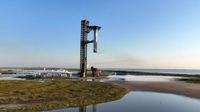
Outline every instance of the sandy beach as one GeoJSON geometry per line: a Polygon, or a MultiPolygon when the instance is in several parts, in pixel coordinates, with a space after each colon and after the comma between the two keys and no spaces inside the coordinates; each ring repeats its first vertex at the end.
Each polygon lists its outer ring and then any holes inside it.
{"type": "Polygon", "coordinates": [[[150,91],[157,92],[170,93],[179,95],[183,95],[186,96],[200,99],[200,84],[189,83],[181,81],[173,80],[166,80],[168,81],[163,80],[159,81],[155,80],[156,81],[151,80],[149,81],[145,79],[144,81],[140,80],[138,82],[137,78],[136,81],[132,81],[116,80],[109,81],[109,83],[113,83],[127,88],[131,91],[150,91]]]}

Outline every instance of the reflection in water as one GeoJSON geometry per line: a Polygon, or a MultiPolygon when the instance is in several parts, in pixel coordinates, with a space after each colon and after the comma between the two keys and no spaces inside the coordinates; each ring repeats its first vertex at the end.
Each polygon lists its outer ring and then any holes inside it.
{"type": "MultiPolygon", "coordinates": [[[[87,109],[87,107],[86,106],[82,106],[80,107],[79,108],[79,112],[88,112],[87,109]]],[[[93,104],[92,107],[92,111],[90,112],[96,112],[96,104],[93,104]]]]}
{"type": "Polygon", "coordinates": [[[122,99],[110,102],[93,105],[85,106],[76,108],[72,108],[60,109],[49,111],[50,112],[199,112],[200,108],[200,100],[182,96],[171,94],[162,93],[148,92],[143,92],[134,91],[130,92],[122,98],[122,99]]]}
{"type": "Polygon", "coordinates": [[[83,106],[79,107],[79,112],[88,112],[86,110],[86,106],[83,106]]]}
{"type": "Polygon", "coordinates": [[[96,104],[94,104],[93,107],[93,112],[96,112],[96,104]]]}

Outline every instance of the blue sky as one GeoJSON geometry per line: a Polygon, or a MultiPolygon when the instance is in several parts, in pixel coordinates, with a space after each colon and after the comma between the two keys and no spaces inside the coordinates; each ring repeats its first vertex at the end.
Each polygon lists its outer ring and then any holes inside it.
{"type": "MultiPolygon", "coordinates": [[[[83,19],[88,19],[91,25],[97,25],[102,26],[99,36],[98,51],[97,55],[92,52],[92,45],[89,45],[88,56],[88,60],[89,66],[92,65],[103,68],[111,67],[116,68],[158,68],[181,69],[200,69],[200,12],[200,0],[0,0],[0,67],[16,66],[21,67],[79,67],[80,31],[80,21],[83,19]]],[[[90,34],[88,39],[92,39],[92,35],[90,34]]]]}

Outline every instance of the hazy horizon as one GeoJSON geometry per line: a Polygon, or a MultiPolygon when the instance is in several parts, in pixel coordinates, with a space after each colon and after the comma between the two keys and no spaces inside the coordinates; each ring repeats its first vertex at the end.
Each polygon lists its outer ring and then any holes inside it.
{"type": "MultiPolygon", "coordinates": [[[[80,36],[80,22],[83,18],[89,20],[91,25],[100,25],[102,28],[99,34],[98,53],[94,54],[92,49],[92,45],[88,45],[88,66],[94,66],[102,68],[137,68],[168,69],[200,69],[200,30],[200,1],[196,0],[150,0],[104,0],[98,1],[88,0],[86,1],[76,0],[0,0],[0,16],[0,67],[58,67],[79,68],[80,36]]],[[[89,40],[92,40],[92,35],[89,35],[89,40]]]]}

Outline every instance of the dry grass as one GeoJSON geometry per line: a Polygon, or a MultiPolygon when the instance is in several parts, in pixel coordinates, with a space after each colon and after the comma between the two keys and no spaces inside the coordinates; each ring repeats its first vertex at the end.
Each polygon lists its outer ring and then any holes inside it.
{"type": "Polygon", "coordinates": [[[86,105],[94,103],[104,102],[108,101],[115,100],[123,96],[127,91],[126,89],[118,86],[105,83],[95,82],[76,81],[62,80],[47,80],[42,82],[37,80],[31,80],[33,81],[28,80],[30,81],[0,81],[0,107],[0,111],[21,111],[19,112],[45,110],[66,107],[70,107],[77,106],[86,105]],[[16,106],[16,108],[9,108],[5,106],[1,106],[2,105],[20,105],[22,106],[16,106]]]}

